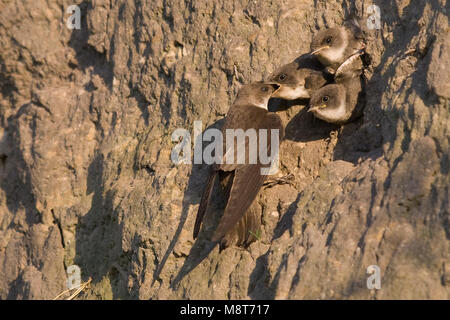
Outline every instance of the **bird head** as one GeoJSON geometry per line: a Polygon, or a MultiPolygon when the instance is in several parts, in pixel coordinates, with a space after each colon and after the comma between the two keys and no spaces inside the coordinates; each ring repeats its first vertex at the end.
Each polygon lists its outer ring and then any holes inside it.
{"type": "Polygon", "coordinates": [[[306,69],[299,68],[297,62],[292,62],[281,67],[274,72],[269,76],[268,81],[278,84],[279,88],[273,93],[272,97],[285,99],[288,100],[292,100],[302,98],[309,98],[310,96],[309,92],[305,88],[305,79],[308,73],[306,69]]]}
{"type": "Polygon", "coordinates": [[[333,64],[338,63],[343,59],[344,53],[348,43],[347,37],[348,37],[346,28],[341,27],[336,28],[331,28],[318,32],[313,38],[311,45],[311,54],[316,56],[321,63],[325,66],[329,66],[333,64]]]}
{"type": "Polygon", "coordinates": [[[268,100],[269,100],[275,91],[279,89],[280,85],[276,83],[272,82],[261,82],[263,81],[244,85],[240,90],[236,98],[235,104],[240,104],[255,105],[267,109],[268,100]]]}
{"type": "Polygon", "coordinates": [[[312,112],[317,118],[324,120],[328,122],[339,122],[346,115],[345,106],[346,89],[343,85],[335,84],[330,84],[321,88],[314,92],[310,100],[308,112],[312,112]]]}

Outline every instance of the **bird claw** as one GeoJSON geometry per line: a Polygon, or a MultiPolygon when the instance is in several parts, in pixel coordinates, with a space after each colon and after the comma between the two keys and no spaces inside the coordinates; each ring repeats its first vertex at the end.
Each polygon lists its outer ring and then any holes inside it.
{"type": "Polygon", "coordinates": [[[266,181],[263,185],[265,189],[273,187],[276,185],[288,184],[292,185],[292,181],[294,180],[294,175],[291,173],[289,174],[279,178],[272,179],[268,181],[266,181]]]}

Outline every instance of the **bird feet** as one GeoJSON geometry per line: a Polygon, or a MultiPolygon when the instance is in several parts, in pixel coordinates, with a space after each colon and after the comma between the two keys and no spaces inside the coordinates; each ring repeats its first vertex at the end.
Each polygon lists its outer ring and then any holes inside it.
{"type": "Polygon", "coordinates": [[[264,189],[270,188],[276,185],[288,184],[292,185],[292,181],[294,180],[294,175],[291,173],[288,174],[279,178],[269,179],[263,185],[264,189]]]}

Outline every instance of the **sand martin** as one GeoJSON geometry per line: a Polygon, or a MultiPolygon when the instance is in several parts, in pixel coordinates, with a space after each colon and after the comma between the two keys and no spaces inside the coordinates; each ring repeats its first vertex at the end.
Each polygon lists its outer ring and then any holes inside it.
{"type": "Polygon", "coordinates": [[[363,54],[365,46],[363,38],[363,33],[358,24],[352,20],[339,27],[329,28],[318,32],[313,38],[311,45],[311,54],[315,55],[322,64],[326,67],[328,67],[335,71],[338,69],[341,64],[354,55],[359,56],[363,54]]]}
{"type": "Polygon", "coordinates": [[[327,85],[317,90],[312,96],[310,100],[308,112],[312,112],[316,117],[327,122],[337,124],[344,124],[354,120],[361,116],[364,105],[364,93],[363,89],[364,81],[362,77],[357,76],[355,77],[347,77],[337,78],[335,83],[327,85]]]}
{"type": "Polygon", "coordinates": [[[261,174],[261,169],[268,166],[260,163],[259,156],[256,164],[249,164],[247,160],[244,164],[228,163],[227,158],[232,157],[237,160],[237,150],[244,147],[247,156],[249,148],[249,139],[245,139],[244,143],[240,146],[234,141],[234,148],[227,148],[226,129],[241,129],[245,132],[249,129],[255,129],[257,133],[259,129],[267,129],[267,153],[271,154],[271,130],[278,129],[280,142],[285,134],[281,119],[277,114],[268,111],[268,101],[272,94],[279,88],[278,84],[267,82],[258,82],[242,86],[233,104],[229,110],[222,128],[224,155],[221,164],[212,164],[210,170],[200,203],[194,227],[193,234],[194,240],[198,235],[201,224],[207,209],[216,176],[222,181],[229,179],[225,184],[229,184],[226,193],[227,203],[218,226],[213,235],[212,241],[218,241],[228,234],[239,229],[240,238],[244,238],[242,242],[246,242],[256,232],[260,225],[260,219],[255,219],[253,214],[245,214],[256,197],[267,176],[261,174]]]}
{"type": "Polygon", "coordinates": [[[311,93],[324,85],[331,80],[332,76],[324,70],[324,67],[315,56],[309,54],[305,54],[291,62],[279,68],[268,77],[268,81],[274,82],[280,85],[279,89],[275,91],[272,97],[286,99],[286,100],[307,99],[311,97],[311,93]]]}

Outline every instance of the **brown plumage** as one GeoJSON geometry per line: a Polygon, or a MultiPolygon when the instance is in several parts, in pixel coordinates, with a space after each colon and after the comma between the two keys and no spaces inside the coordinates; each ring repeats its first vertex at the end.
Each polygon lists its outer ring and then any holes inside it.
{"type": "MultiPolygon", "coordinates": [[[[224,141],[223,146],[224,150],[222,164],[212,164],[210,171],[200,203],[193,232],[194,239],[198,236],[202,220],[206,212],[214,184],[217,174],[225,186],[225,192],[227,199],[226,207],[211,241],[218,241],[226,235],[236,237],[241,244],[248,242],[252,233],[256,233],[261,222],[252,211],[247,212],[257,195],[266,177],[261,174],[261,168],[269,167],[261,163],[259,157],[255,164],[248,164],[249,139],[245,139],[244,144],[239,145],[234,141],[234,153],[227,149],[226,129],[241,129],[245,131],[255,128],[256,132],[260,129],[267,129],[267,153],[271,154],[271,130],[278,129],[280,141],[284,135],[284,130],[281,120],[277,114],[267,111],[267,103],[272,94],[280,86],[270,83],[259,82],[243,86],[229,111],[222,129],[224,141]],[[246,159],[245,163],[239,164],[234,161],[229,164],[225,162],[231,157],[237,158],[238,148],[245,148],[246,159]],[[230,181],[224,183],[226,177],[230,181]]],[[[259,146],[259,137],[257,133],[257,141],[259,146]]]]}
{"type": "Polygon", "coordinates": [[[365,47],[363,36],[364,34],[357,23],[352,20],[346,22],[343,26],[339,27],[329,28],[318,32],[313,38],[311,45],[311,53],[315,55],[324,66],[330,68],[335,72],[341,64],[353,55],[362,55],[365,47]]]}
{"type": "Polygon", "coordinates": [[[308,112],[312,112],[314,116],[329,123],[342,124],[355,120],[361,116],[365,104],[364,79],[362,76],[350,76],[348,77],[340,77],[336,79],[336,83],[326,85],[315,92],[311,98],[308,112]]]}
{"type": "Polygon", "coordinates": [[[331,75],[324,69],[323,65],[319,62],[315,56],[307,54],[299,57],[292,62],[285,65],[277,69],[268,77],[268,81],[274,82],[280,85],[280,88],[274,92],[273,97],[291,100],[303,98],[304,99],[310,98],[312,92],[321,87],[331,80],[331,75]]]}

